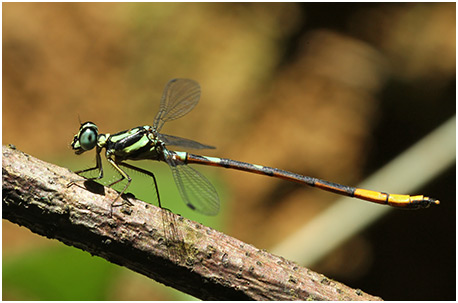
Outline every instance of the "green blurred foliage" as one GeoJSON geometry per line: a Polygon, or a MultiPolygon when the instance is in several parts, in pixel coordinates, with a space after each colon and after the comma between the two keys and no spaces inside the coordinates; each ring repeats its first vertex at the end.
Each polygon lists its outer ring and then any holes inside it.
{"type": "Polygon", "coordinates": [[[98,257],[90,257],[89,253],[83,252],[74,248],[59,245],[58,247],[48,248],[30,253],[24,253],[12,256],[3,257],[2,276],[3,300],[105,300],[109,299],[108,290],[118,269],[107,261],[98,257]]]}

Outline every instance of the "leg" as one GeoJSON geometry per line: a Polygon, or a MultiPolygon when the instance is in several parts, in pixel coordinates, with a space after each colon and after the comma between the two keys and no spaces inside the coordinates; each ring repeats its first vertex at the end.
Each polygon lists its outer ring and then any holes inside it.
{"type": "MultiPolygon", "coordinates": [[[[97,147],[96,154],[96,166],[91,168],[77,171],[74,172],[79,175],[80,175],[83,173],[94,170],[98,169],[99,170],[99,174],[97,177],[85,178],[87,180],[98,180],[103,178],[103,171],[101,159],[100,155],[101,149],[102,148],[97,147]]],[[[73,185],[77,182],[84,181],[82,180],[74,180],[67,184],[67,187],[69,187],[73,185]]]]}
{"type": "MultiPolygon", "coordinates": [[[[118,195],[113,202],[112,205],[113,207],[113,205],[116,201],[126,190],[130,184],[132,180],[128,174],[121,169],[115,161],[109,158],[107,158],[108,162],[116,169],[121,176],[122,177],[106,186],[111,187],[116,184],[120,182],[125,179],[127,179],[127,183],[125,187],[123,189],[118,195]]],[[[118,164],[122,165],[125,163],[120,163],[118,164]]],[[[127,202],[132,205],[129,201],[127,202]]]]}
{"type": "Polygon", "coordinates": [[[120,163],[120,165],[137,171],[147,175],[151,177],[153,179],[156,192],[157,196],[158,204],[162,209],[159,192],[156,179],[154,174],[151,172],[134,166],[126,163],[120,163]]]}

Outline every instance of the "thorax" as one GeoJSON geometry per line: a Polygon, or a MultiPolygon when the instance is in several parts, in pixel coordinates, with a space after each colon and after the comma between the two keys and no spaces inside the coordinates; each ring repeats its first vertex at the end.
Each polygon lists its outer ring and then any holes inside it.
{"type": "Polygon", "coordinates": [[[112,158],[116,161],[131,160],[140,160],[145,159],[160,160],[160,153],[159,151],[161,144],[154,134],[151,126],[140,126],[111,135],[109,134],[101,135],[106,137],[99,141],[103,142],[106,149],[106,156],[112,158]]]}

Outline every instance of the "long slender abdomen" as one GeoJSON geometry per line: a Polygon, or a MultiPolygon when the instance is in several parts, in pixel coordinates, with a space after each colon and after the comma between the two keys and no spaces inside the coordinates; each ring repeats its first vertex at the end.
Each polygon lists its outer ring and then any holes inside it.
{"type": "Polygon", "coordinates": [[[192,163],[216,166],[240,170],[270,176],[313,186],[325,190],[352,197],[354,193],[355,188],[310,177],[275,168],[259,165],[223,158],[219,158],[196,155],[188,153],[185,161],[188,163],[192,163]]]}
{"type": "Polygon", "coordinates": [[[424,208],[428,207],[432,204],[439,204],[439,200],[421,195],[414,196],[406,195],[392,194],[347,186],[307,176],[297,174],[287,171],[275,168],[247,163],[229,159],[203,156],[191,154],[184,152],[175,152],[177,157],[186,164],[194,163],[196,164],[216,166],[228,168],[266,175],[313,186],[321,189],[343,195],[381,204],[385,204],[397,207],[413,209],[424,208]]]}

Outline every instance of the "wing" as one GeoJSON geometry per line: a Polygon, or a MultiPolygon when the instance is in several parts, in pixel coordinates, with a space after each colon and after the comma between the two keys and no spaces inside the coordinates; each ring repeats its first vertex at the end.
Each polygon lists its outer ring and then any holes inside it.
{"type": "Polygon", "coordinates": [[[175,136],[157,133],[157,137],[167,145],[165,146],[170,146],[168,145],[179,147],[194,149],[216,149],[214,148],[216,147],[203,144],[196,141],[175,136]]]}
{"type": "Polygon", "coordinates": [[[209,215],[215,215],[219,212],[220,204],[218,195],[215,189],[208,179],[196,170],[170,155],[166,157],[166,161],[172,170],[173,177],[183,200],[188,207],[202,214],[209,215]]]}
{"type": "Polygon", "coordinates": [[[196,81],[189,79],[172,79],[167,84],[165,88],[161,99],[160,108],[154,120],[153,127],[158,133],[165,122],[180,118],[192,110],[198,102],[200,97],[200,86],[196,81]]]}

